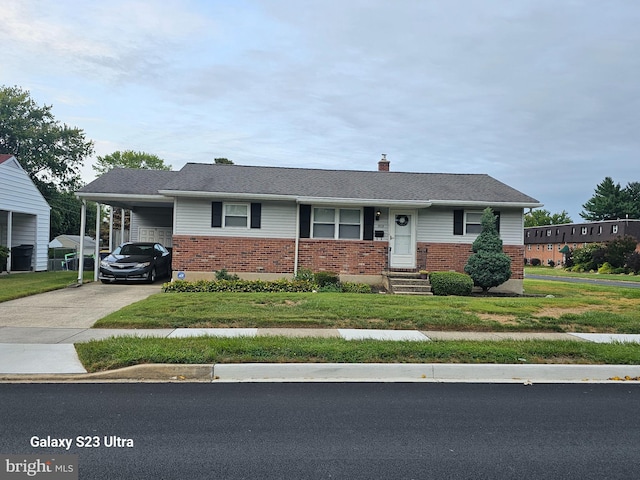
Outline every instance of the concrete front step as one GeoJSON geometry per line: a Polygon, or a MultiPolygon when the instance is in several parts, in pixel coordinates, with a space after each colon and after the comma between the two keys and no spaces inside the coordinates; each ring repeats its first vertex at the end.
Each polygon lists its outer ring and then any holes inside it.
{"type": "Polygon", "coordinates": [[[388,276],[389,289],[391,293],[395,294],[414,295],[432,295],[431,286],[428,280],[419,278],[419,276],[415,274],[405,274],[399,275],[396,274],[388,276]]]}

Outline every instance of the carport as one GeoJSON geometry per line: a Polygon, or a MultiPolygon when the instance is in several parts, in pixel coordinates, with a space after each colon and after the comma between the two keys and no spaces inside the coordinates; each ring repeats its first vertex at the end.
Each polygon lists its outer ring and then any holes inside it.
{"type": "MultiPolygon", "coordinates": [[[[86,214],[88,201],[96,202],[96,231],[99,232],[104,218],[102,206],[109,206],[109,250],[126,241],[157,241],[168,247],[172,247],[173,221],[173,199],[157,193],[176,172],[170,171],[157,171],[130,169],[113,169],[109,175],[100,177],[78,191],[76,195],[82,202],[80,236],[83,240],[86,229],[86,214]],[[113,219],[115,210],[120,210],[122,216],[121,228],[114,232],[113,219]],[[124,228],[124,219],[127,211],[130,219],[130,227],[128,231],[124,228]]],[[[79,261],[78,283],[83,283],[83,256],[79,261]]],[[[94,280],[98,279],[99,262],[96,260],[94,267],[94,280]]],[[[96,242],[95,259],[99,259],[99,242],[96,242]]],[[[81,252],[83,247],[82,243],[80,247],[81,252]]]]}

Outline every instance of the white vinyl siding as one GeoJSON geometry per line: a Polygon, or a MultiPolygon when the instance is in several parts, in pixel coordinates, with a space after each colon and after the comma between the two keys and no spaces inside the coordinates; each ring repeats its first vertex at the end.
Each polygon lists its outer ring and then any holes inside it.
{"type": "Polygon", "coordinates": [[[6,237],[8,230],[9,211],[13,214],[11,246],[13,247],[25,244],[34,246],[31,267],[36,271],[42,271],[47,270],[50,220],[50,208],[46,201],[24,170],[12,158],[0,164],[0,217],[1,231],[0,244],[4,245],[8,243],[6,237]]]}
{"type": "Polygon", "coordinates": [[[130,233],[130,241],[145,241],[158,242],[167,247],[172,247],[173,214],[171,208],[147,207],[137,208],[135,212],[131,212],[130,233]]]}
{"type": "MultiPolygon", "coordinates": [[[[211,202],[217,199],[203,199],[177,198],[175,202],[175,216],[174,235],[218,236],[235,237],[278,238],[296,238],[296,226],[297,204],[293,202],[262,202],[261,217],[261,228],[211,228],[211,202]]],[[[223,204],[240,204],[245,202],[239,201],[229,201],[225,200],[223,204]]]]}
{"type": "MultiPolygon", "coordinates": [[[[437,207],[432,207],[419,210],[417,229],[417,242],[424,242],[470,244],[478,237],[475,234],[453,235],[453,208],[437,207]]],[[[523,209],[494,208],[494,210],[500,211],[500,235],[504,245],[524,245],[524,230],[523,209]]],[[[476,211],[476,209],[469,209],[469,211],[476,211]]]]}

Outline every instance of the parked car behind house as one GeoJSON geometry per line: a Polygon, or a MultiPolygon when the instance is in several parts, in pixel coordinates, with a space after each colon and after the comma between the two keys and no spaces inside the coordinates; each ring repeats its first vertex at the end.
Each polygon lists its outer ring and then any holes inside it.
{"type": "Polygon", "coordinates": [[[101,261],[99,277],[103,283],[111,283],[119,280],[126,281],[145,281],[151,284],[158,278],[171,276],[171,253],[160,243],[139,242],[137,243],[125,243],[118,247],[101,261]]]}

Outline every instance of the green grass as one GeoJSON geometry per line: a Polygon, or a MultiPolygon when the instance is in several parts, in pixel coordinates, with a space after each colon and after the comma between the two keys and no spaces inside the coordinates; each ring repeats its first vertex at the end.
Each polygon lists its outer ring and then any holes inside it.
{"type": "Polygon", "coordinates": [[[77,272],[71,271],[58,271],[54,272],[36,272],[16,273],[0,276],[0,302],[11,300],[54,290],[61,289],[73,284],[77,281],[77,272]]]}
{"type": "Polygon", "coordinates": [[[526,363],[599,364],[640,364],[640,346],[632,344],[601,344],[573,341],[512,341],[508,340],[489,342],[463,341],[406,342],[364,340],[359,342],[333,338],[293,338],[279,337],[223,338],[201,337],[173,339],[119,337],[75,345],[82,364],[90,372],[106,370],[146,363],[184,364],[239,363],[328,363],[492,363],[503,364],[526,363]]]}
{"type": "Polygon", "coordinates": [[[332,293],[160,293],[122,309],[98,321],[94,327],[103,328],[252,327],[416,329],[425,330],[490,331],[530,331],[640,333],[640,289],[598,286],[587,284],[525,280],[525,291],[532,296],[518,297],[420,297],[373,294],[369,295],[332,293]]]}
{"type": "Polygon", "coordinates": [[[631,282],[640,282],[640,275],[612,274],[603,274],[584,272],[570,272],[563,269],[559,269],[550,267],[539,266],[537,267],[525,267],[525,277],[527,274],[534,275],[539,275],[559,277],[596,279],[599,280],[607,280],[631,282]]]}

